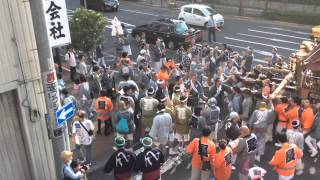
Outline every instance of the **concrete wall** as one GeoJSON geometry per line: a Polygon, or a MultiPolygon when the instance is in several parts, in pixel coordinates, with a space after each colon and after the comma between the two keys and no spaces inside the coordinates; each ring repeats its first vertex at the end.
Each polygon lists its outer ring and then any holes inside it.
{"type": "MultiPolygon", "coordinates": [[[[14,130],[22,133],[23,145],[25,149],[20,153],[26,155],[30,172],[27,172],[30,176],[32,180],[55,180],[56,178],[52,148],[51,142],[48,136],[45,115],[45,104],[38,57],[30,8],[29,1],[15,0],[1,0],[0,13],[0,92],[2,96],[8,98],[7,94],[13,94],[9,92],[16,92],[15,98],[17,101],[17,105],[7,103],[0,99],[0,104],[9,104],[0,110],[0,117],[4,119],[3,123],[12,119],[16,119],[20,125],[14,130]],[[17,119],[12,116],[17,114],[9,113],[5,114],[1,112],[6,108],[16,109],[19,116],[17,119]],[[40,113],[33,117],[30,110],[40,113]],[[7,117],[11,115],[12,117],[7,117]]],[[[4,136],[5,138],[0,138],[0,143],[3,147],[10,142],[10,136],[4,136]]],[[[6,162],[1,162],[2,165],[9,166],[14,170],[20,165],[6,162]]],[[[13,178],[9,171],[2,171],[0,178],[4,176],[13,178]]],[[[21,179],[29,179],[27,176],[21,179]]],[[[13,150],[19,149],[16,146],[13,150]]],[[[19,173],[19,177],[24,175],[19,173]]]]}
{"type": "MultiPolygon", "coordinates": [[[[295,4],[291,3],[275,2],[270,2],[269,0],[267,9],[270,10],[278,11],[291,12],[304,13],[314,15],[320,15],[320,6],[315,5],[295,4]]],[[[260,9],[264,10],[266,1],[264,0],[243,0],[243,4],[244,8],[260,9]]],[[[215,0],[216,4],[226,5],[235,6],[239,6],[239,1],[241,0],[215,0]]]]}

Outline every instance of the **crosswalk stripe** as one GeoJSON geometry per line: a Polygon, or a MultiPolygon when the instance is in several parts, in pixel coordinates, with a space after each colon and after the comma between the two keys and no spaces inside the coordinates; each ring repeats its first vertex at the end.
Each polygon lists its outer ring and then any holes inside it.
{"type": "Polygon", "coordinates": [[[296,52],[297,50],[285,47],[277,46],[278,45],[266,44],[257,42],[245,40],[234,38],[228,37],[224,37],[225,39],[237,41],[244,42],[251,44],[261,45],[264,46],[273,47],[277,47],[278,49],[282,49],[290,51],[292,51],[296,52]]]}
{"type": "Polygon", "coordinates": [[[252,37],[260,39],[264,39],[276,42],[281,42],[286,43],[299,45],[300,43],[289,41],[284,40],[275,38],[269,38],[261,36],[257,36],[243,33],[236,33],[239,35],[250,37],[252,37]]]}
{"type": "Polygon", "coordinates": [[[287,37],[303,40],[311,40],[306,38],[300,37],[289,35],[281,34],[272,32],[264,31],[257,30],[253,29],[248,29],[248,31],[253,32],[261,33],[266,34],[274,35],[278,36],[287,37]]]}
{"type": "Polygon", "coordinates": [[[291,30],[283,28],[275,27],[260,26],[259,25],[260,28],[269,29],[281,31],[289,32],[293,33],[306,35],[310,35],[310,33],[309,33],[298,31],[291,30]]]}

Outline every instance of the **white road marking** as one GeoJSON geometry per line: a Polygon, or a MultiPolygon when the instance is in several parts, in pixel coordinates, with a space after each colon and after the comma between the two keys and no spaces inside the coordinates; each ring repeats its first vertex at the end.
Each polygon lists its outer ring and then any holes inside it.
{"type": "Polygon", "coordinates": [[[248,29],[248,31],[254,32],[267,34],[280,36],[284,37],[288,37],[297,39],[306,40],[311,40],[306,38],[294,36],[282,34],[271,32],[265,31],[261,31],[252,29],[248,29]]]}
{"type": "Polygon", "coordinates": [[[139,11],[132,10],[128,9],[120,9],[120,11],[124,11],[138,14],[148,15],[157,17],[161,15],[158,14],[150,13],[139,11]]]}
{"type": "Polygon", "coordinates": [[[267,61],[255,58],[254,57],[253,61],[256,62],[263,64],[268,64],[268,62],[267,61]]]}
{"type": "Polygon", "coordinates": [[[284,40],[275,38],[269,38],[261,36],[257,36],[248,34],[240,33],[236,33],[243,36],[258,38],[263,39],[264,39],[276,42],[281,42],[286,43],[299,45],[300,43],[289,41],[284,40]]]}
{"type": "MultiPolygon", "coordinates": [[[[263,50],[258,50],[254,49],[254,52],[265,56],[271,56],[271,53],[270,52],[262,51],[263,50]]],[[[260,59],[254,58],[253,61],[258,62],[263,64],[267,64],[268,63],[264,60],[262,60],[260,59]]],[[[244,47],[231,44],[228,44],[228,46],[235,47],[241,49],[247,49],[247,47],[244,47]]],[[[199,44],[196,44],[196,45],[201,47],[203,45],[199,44]]],[[[222,43],[217,42],[217,43],[222,44],[222,43]]]]}
{"type": "Polygon", "coordinates": [[[283,28],[275,27],[260,26],[259,25],[260,28],[269,29],[282,31],[289,32],[293,33],[306,35],[310,35],[310,33],[309,33],[298,31],[291,30],[283,28]]]}
{"type": "MultiPolygon", "coordinates": [[[[273,54],[270,52],[264,51],[262,50],[254,49],[254,53],[256,53],[266,56],[270,56],[273,54]]],[[[241,49],[247,49],[247,47],[244,47],[231,44],[228,43],[227,45],[233,47],[235,47],[241,49]]]]}
{"type": "MultiPolygon", "coordinates": [[[[130,26],[135,27],[137,25],[126,23],[127,22],[122,22],[120,19],[118,20],[126,26],[130,26]]],[[[114,19],[108,19],[108,22],[111,23],[112,23],[112,20],[114,19]]]]}
{"type": "Polygon", "coordinates": [[[296,52],[297,50],[285,47],[277,46],[278,45],[267,44],[256,42],[244,40],[235,38],[228,37],[224,37],[225,39],[237,41],[244,42],[252,44],[260,45],[264,46],[273,47],[277,47],[278,49],[282,49],[290,51],[292,51],[296,52]]]}

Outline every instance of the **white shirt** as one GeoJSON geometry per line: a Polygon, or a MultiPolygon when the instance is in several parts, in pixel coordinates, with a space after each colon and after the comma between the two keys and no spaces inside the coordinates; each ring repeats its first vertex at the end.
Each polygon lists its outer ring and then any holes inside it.
{"type": "MultiPolygon", "coordinates": [[[[72,133],[75,134],[75,143],[79,145],[90,145],[92,142],[92,136],[89,136],[89,135],[85,129],[82,126],[79,122],[80,121],[75,121],[73,124],[72,129],[72,133]]],[[[82,121],[81,122],[85,128],[89,131],[94,129],[94,126],[91,120],[86,119],[82,121]]]]}
{"type": "Polygon", "coordinates": [[[65,60],[69,62],[69,66],[74,67],[76,67],[77,64],[76,63],[75,53],[73,52],[67,52],[65,56],[65,60]]]}
{"type": "Polygon", "coordinates": [[[86,75],[87,75],[87,71],[88,73],[87,68],[87,64],[86,66],[85,62],[81,62],[80,64],[79,62],[79,74],[86,75]]]}

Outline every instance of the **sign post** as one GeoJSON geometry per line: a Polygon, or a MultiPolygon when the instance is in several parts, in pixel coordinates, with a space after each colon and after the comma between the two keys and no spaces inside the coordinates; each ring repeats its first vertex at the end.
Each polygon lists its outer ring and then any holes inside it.
{"type": "Polygon", "coordinates": [[[74,104],[71,102],[70,102],[66,104],[61,108],[57,111],[56,112],[56,118],[58,127],[62,126],[65,122],[74,116],[74,104]]]}
{"type": "Polygon", "coordinates": [[[56,73],[51,50],[52,47],[61,46],[71,43],[65,0],[33,0],[29,1],[30,5],[32,19],[36,41],[38,57],[42,76],[43,87],[45,95],[46,105],[46,113],[48,128],[49,126],[48,133],[51,140],[55,162],[57,179],[62,179],[61,174],[61,168],[60,153],[64,150],[68,150],[69,136],[63,129],[63,127],[59,127],[56,123],[56,112],[60,106],[60,101],[57,83],[56,73]]]}
{"type": "Polygon", "coordinates": [[[44,6],[45,15],[45,19],[47,28],[47,33],[49,37],[49,42],[51,47],[64,46],[62,45],[70,44],[71,42],[70,32],[69,27],[67,11],[65,0],[44,0],[43,6],[44,6]]]}

